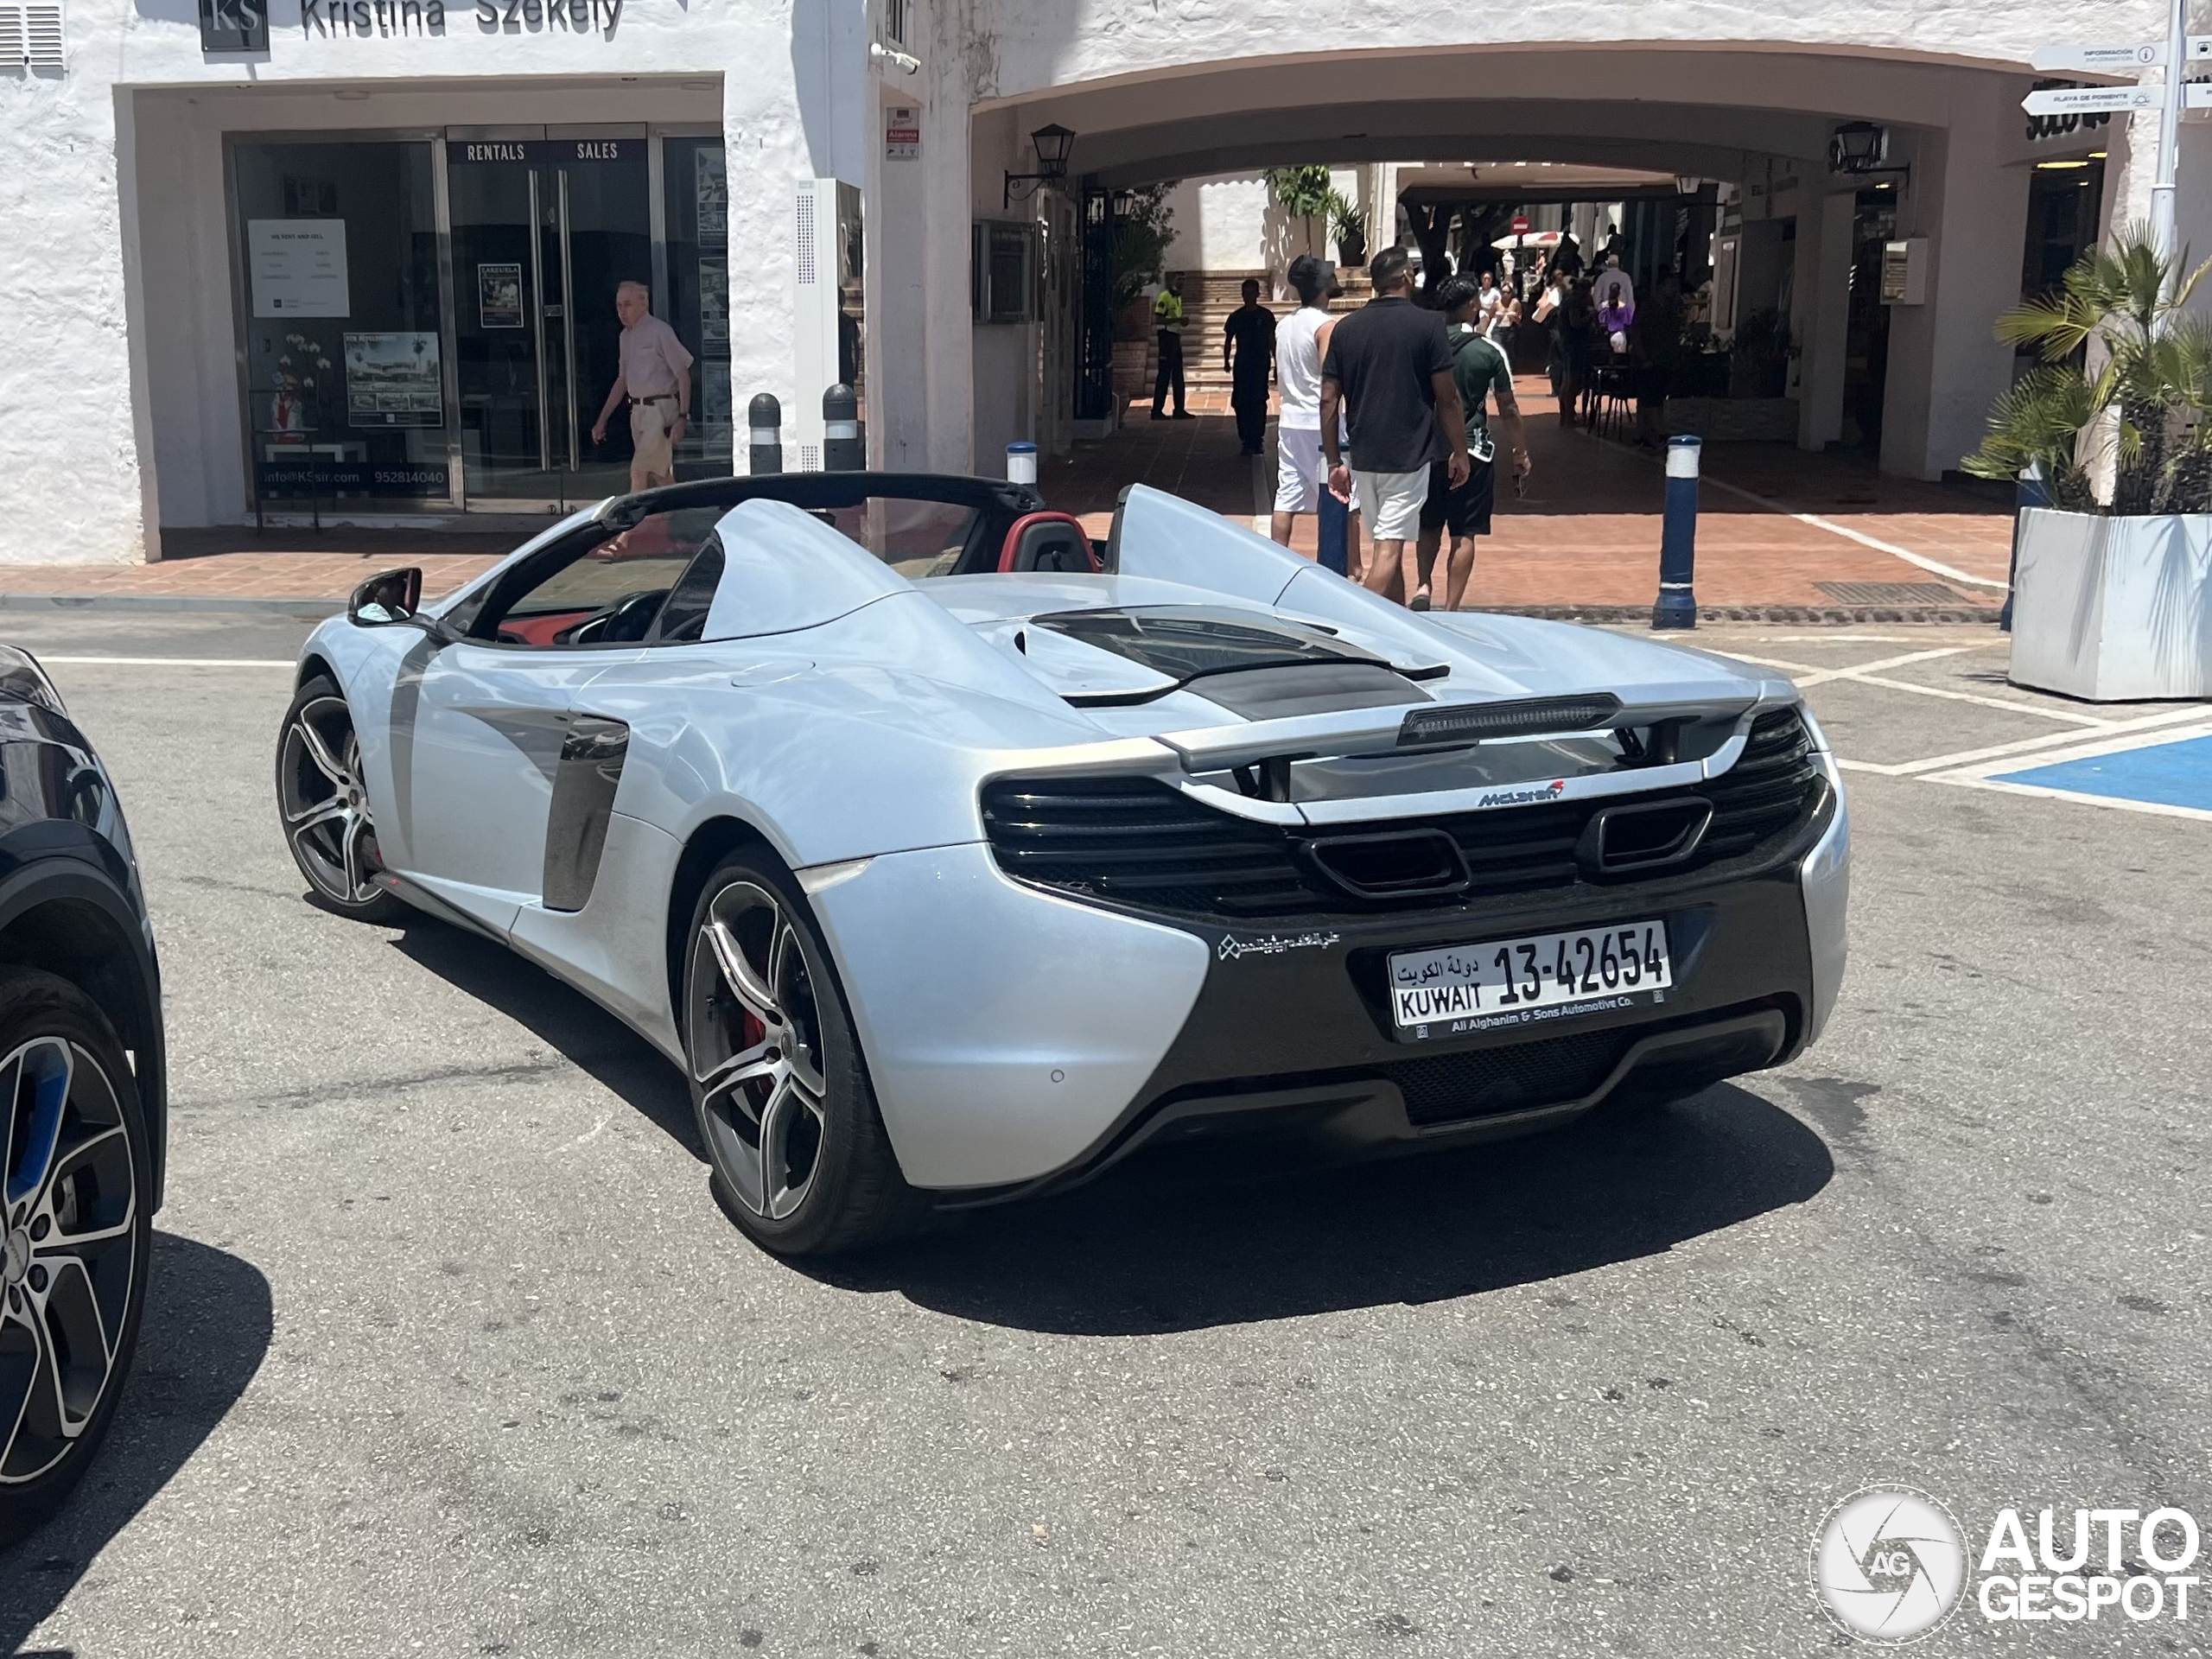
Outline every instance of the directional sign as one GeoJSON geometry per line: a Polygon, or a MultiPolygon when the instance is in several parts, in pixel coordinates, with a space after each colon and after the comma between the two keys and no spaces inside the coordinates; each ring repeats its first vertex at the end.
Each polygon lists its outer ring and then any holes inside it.
{"type": "Polygon", "coordinates": [[[2186,38],[2186,56],[2192,60],[2212,60],[2212,35],[2192,35],[2186,38]]]}
{"type": "Polygon", "coordinates": [[[2075,70],[2119,74],[2158,67],[2165,61],[2166,49],[2163,42],[2139,43],[2061,43],[2037,49],[2031,58],[2031,67],[2039,71],[2075,70]]]}
{"type": "Polygon", "coordinates": [[[2031,92],[2022,99],[2021,107],[2030,116],[2042,116],[2157,111],[2160,106],[2161,88],[2117,86],[2108,87],[2050,89],[2031,92]]]}
{"type": "Polygon", "coordinates": [[[2183,85],[2184,108],[2194,109],[2212,109],[2212,82],[2190,82],[2183,85]]]}

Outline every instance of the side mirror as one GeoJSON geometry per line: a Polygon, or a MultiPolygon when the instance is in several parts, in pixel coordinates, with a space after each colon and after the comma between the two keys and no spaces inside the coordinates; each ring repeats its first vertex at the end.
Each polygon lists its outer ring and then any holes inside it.
{"type": "Polygon", "coordinates": [[[365,580],[356,588],[349,600],[346,614],[349,621],[356,626],[380,626],[410,622],[419,610],[423,572],[417,566],[382,572],[365,580]]]}

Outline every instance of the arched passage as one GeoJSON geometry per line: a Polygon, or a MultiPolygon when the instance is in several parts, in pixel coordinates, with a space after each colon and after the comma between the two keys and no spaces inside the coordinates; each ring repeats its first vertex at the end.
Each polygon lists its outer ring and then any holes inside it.
{"type": "MultiPolygon", "coordinates": [[[[1529,46],[1440,44],[1321,57],[1256,56],[1161,64],[979,99],[972,113],[971,194],[978,213],[998,214],[1002,175],[1033,168],[1027,136],[1049,121],[1077,132],[1070,187],[1114,188],[1309,162],[1547,162],[1643,169],[1724,186],[1733,224],[1788,238],[1796,275],[1789,305],[1801,446],[1819,449],[1845,435],[1853,262],[1870,188],[1886,189],[1880,223],[1923,264],[1917,302],[1885,308],[1889,372],[1878,394],[1879,464],[1889,472],[1938,479],[1976,444],[1989,402],[2010,382],[2012,356],[1990,333],[1995,316],[2017,300],[2036,163],[2113,151],[2109,194],[2125,190],[2126,134],[2109,129],[2034,139],[2018,108],[2032,77],[2017,63],[1830,43],[1736,45],[1655,42],[1529,46]],[[1831,171],[1829,137],[1847,121],[1878,124],[1887,143],[1884,169],[1875,179],[1831,171]]],[[[977,452],[990,452],[989,411],[1014,406],[1001,369],[978,349],[977,452]]],[[[1048,404],[1062,394],[1048,369],[1035,394],[1048,404]]],[[[1002,354],[1027,372],[1026,353],[1002,354]]]]}

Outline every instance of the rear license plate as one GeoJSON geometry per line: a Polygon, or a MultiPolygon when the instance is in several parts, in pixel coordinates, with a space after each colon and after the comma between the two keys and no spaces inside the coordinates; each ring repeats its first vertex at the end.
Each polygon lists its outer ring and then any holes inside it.
{"type": "Polygon", "coordinates": [[[1391,955],[1387,964],[1393,1018],[1397,1032],[1417,1041],[1658,1002],[1672,982],[1665,925],[1656,920],[1391,955]]]}

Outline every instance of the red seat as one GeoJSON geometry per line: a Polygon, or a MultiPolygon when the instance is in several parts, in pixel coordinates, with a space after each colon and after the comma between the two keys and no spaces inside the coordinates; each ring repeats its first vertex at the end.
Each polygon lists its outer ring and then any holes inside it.
{"type": "Polygon", "coordinates": [[[1000,572],[1035,571],[1065,573],[1095,573],[1102,569],[1082,521],[1069,513],[1046,511],[1024,515],[1009,526],[997,568],[1000,572]]]}

